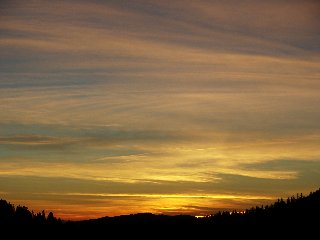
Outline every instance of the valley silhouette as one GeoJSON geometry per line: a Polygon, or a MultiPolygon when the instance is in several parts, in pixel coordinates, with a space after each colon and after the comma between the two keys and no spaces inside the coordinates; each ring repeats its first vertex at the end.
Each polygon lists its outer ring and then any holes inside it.
{"type": "Polygon", "coordinates": [[[300,194],[284,199],[279,199],[272,204],[263,206],[257,206],[240,212],[236,210],[230,211],[221,211],[214,214],[198,218],[188,215],[178,215],[174,216],[162,215],[158,215],[150,213],[142,213],[77,221],[65,221],[55,217],[53,212],[46,214],[45,211],[35,213],[24,206],[15,206],[5,200],[0,200],[0,225],[2,229],[28,229],[32,231],[49,231],[53,234],[62,233],[72,234],[74,236],[78,234],[100,234],[104,232],[121,235],[152,232],[160,235],[169,232],[181,235],[190,234],[222,234],[226,236],[232,236],[240,234],[244,234],[248,236],[253,236],[257,233],[270,236],[273,234],[283,234],[293,236],[297,234],[313,234],[319,226],[320,222],[320,189],[306,196],[300,194]]]}

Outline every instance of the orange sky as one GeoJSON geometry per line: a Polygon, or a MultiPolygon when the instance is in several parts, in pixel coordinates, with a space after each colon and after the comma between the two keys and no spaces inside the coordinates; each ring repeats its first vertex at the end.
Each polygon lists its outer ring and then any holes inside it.
{"type": "Polygon", "coordinates": [[[140,212],[203,215],[222,209],[239,209],[272,202],[275,198],[290,196],[298,192],[306,193],[319,187],[320,177],[320,110],[320,72],[319,61],[320,25],[318,1],[191,1],[66,1],[7,1],[0,4],[0,197],[17,204],[24,204],[36,211],[46,209],[65,219],[82,219],[140,212]]]}

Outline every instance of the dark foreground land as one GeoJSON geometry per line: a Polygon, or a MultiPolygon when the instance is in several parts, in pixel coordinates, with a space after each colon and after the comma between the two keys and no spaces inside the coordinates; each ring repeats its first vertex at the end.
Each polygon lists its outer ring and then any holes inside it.
{"type": "Polygon", "coordinates": [[[63,221],[54,217],[53,212],[47,215],[43,212],[35,214],[29,211],[27,207],[21,206],[16,207],[4,200],[0,200],[0,227],[2,234],[8,234],[13,238],[16,236],[49,237],[59,239],[80,237],[80,239],[85,238],[99,237],[101,239],[114,239],[114,237],[126,237],[130,236],[151,238],[192,237],[197,239],[201,236],[213,239],[222,238],[254,238],[259,239],[266,238],[277,239],[280,237],[290,238],[301,237],[304,239],[319,239],[320,227],[320,189],[306,196],[298,195],[285,200],[281,199],[270,205],[251,208],[242,213],[235,211],[231,212],[221,212],[202,218],[196,218],[192,216],[184,215],[173,216],[159,215],[144,213],[114,217],[106,217],[81,221],[63,221]]]}

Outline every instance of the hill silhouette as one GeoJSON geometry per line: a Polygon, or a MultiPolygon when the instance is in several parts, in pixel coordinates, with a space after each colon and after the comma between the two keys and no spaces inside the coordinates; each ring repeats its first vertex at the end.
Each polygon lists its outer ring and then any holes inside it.
{"type": "Polygon", "coordinates": [[[94,219],[79,221],[63,221],[56,218],[51,211],[46,217],[45,211],[34,213],[24,206],[15,206],[5,200],[0,200],[0,225],[1,229],[12,227],[15,228],[27,227],[37,231],[45,229],[54,232],[69,231],[69,233],[78,234],[86,233],[90,232],[90,235],[107,231],[109,233],[117,233],[118,235],[137,232],[147,232],[151,231],[154,233],[163,234],[168,230],[181,234],[189,234],[193,233],[202,234],[224,234],[228,236],[236,235],[241,232],[248,235],[259,232],[265,235],[280,234],[284,234],[287,236],[296,236],[296,234],[312,234],[320,225],[320,189],[305,196],[298,194],[287,199],[280,199],[272,204],[264,206],[257,206],[241,212],[235,210],[231,212],[227,211],[219,212],[202,218],[186,215],[169,216],[165,215],[157,215],[149,213],[142,213],[112,217],[105,217],[94,219]]]}

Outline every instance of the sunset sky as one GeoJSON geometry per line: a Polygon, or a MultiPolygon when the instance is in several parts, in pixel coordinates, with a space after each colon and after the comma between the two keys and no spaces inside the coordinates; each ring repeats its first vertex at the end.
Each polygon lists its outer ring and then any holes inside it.
{"type": "Polygon", "coordinates": [[[318,0],[267,1],[152,0],[64,1],[6,1],[0,3],[0,197],[16,204],[23,204],[36,211],[46,209],[65,219],[82,219],[142,212],[203,215],[226,209],[243,209],[258,204],[272,203],[278,197],[287,197],[298,192],[307,193],[320,187],[320,4],[318,0]]]}

